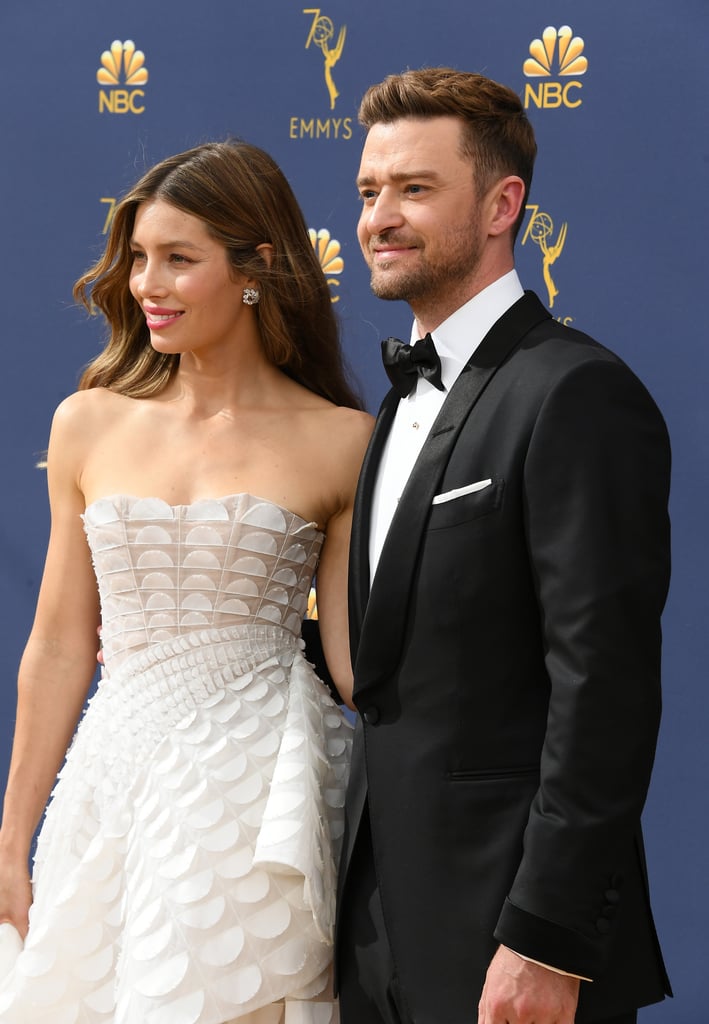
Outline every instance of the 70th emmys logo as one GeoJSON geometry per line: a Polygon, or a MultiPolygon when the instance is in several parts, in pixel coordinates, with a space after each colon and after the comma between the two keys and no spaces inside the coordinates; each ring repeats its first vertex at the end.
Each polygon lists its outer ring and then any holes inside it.
{"type": "Polygon", "coordinates": [[[532,213],[521,241],[523,246],[529,239],[539,247],[542,257],[542,271],[545,284],[547,288],[549,309],[553,309],[555,299],[559,291],[552,277],[550,268],[560,256],[565,244],[567,235],[567,222],[562,223],[555,241],[551,240],[554,233],[554,224],[550,215],[540,210],[538,205],[530,204],[525,207],[532,213]]]}
{"type": "Polygon", "coordinates": [[[555,73],[562,78],[575,78],[586,73],[589,60],[583,55],[584,43],[582,38],[574,36],[570,26],[563,26],[558,29],[551,27],[545,28],[541,39],[534,39],[529,46],[530,55],[523,64],[525,77],[541,79],[536,87],[528,82],[525,87],[524,107],[529,108],[531,102],[538,108],[579,107],[582,101],[578,94],[582,87],[580,82],[573,80],[564,83],[547,80],[555,73]]]}
{"type": "Polygon", "coordinates": [[[313,14],[313,19],[311,29],[305,44],[307,50],[313,42],[321,50],[324,61],[324,76],[330,100],[330,109],[334,111],[336,100],[339,95],[332,76],[332,69],[339,60],[343,52],[346,33],[346,25],[340,28],[337,40],[332,49],[330,44],[334,38],[335,31],[333,23],[330,18],[321,14],[321,9],[304,9],[303,14],[313,14]]]}
{"type": "Polygon", "coordinates": [[[99,112],[142,114],[145,108],[141,103],[145,92],[137,87],[148,82],[148,76],[144,53],[136,48],[132,40],[120,41],[115,39],[109,49],[103,52],[100,59],[101,65],[96,74],[97,82],[112,88],[99,90],[99,112]],[[123,85],[128,88],[118,88],[123,85]]]}
{"type": "MultiPolygon", "coordinates": [[[[303,13],[311,17],[311,22],[304,49],[314,47],[320,50],[323,58],[323,70],[325,85],[329,99],[329,110],[334,111],[339,92],[333,77],[333,69],[340,59],[344,50],[347,28],[343,25],[336,34],[335,26],[329,17],[322,14],[320,8],[303,9],[303,13]]],[[[352,139],[352,117],[341,117],[291,116],[289,120],[289,138],[294,139],[352,139]]]]}

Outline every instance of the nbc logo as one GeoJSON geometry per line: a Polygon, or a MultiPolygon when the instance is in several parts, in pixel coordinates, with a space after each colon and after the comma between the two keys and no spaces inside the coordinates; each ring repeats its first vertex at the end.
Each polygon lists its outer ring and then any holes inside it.
{"type": "MultiPolygon", "coordinates": [[[[344,269],[344,261],[340,254],[341,247],[338,240],[331,238],[329,230],[324,228],[317,231],[311,228],[309,232],[309,238],[330,287],[339,286],[339,281],[335,275],[340,275],[344,269]]],[[[335,296],[330,299],[334,303],[339,301],[339,296],[335,296]]]]}
{"type": "Polygon", "coordinates": [[[138,87],[148,82],[148,76],[144,53],[136,48],[134,42],[130,40],[123,42],[114,39],[109,50],[102,52],[100,60],[101,65],[96,74],[97,83],[101,86],[109,86],[107,90],[102,88],[99,92],[99,112],[141,114],[145,109],[141,102],[144,96],[144,91],[138,87]]]}
{"type": "Polygon", "coordinates": [[[569,26],[545,28],[541,38],[534,39],[529,46],[529,57],[524,61],[523,70],[526,77],[541,80],[535,85],[528,82],[525,87],[524,105],[527,109],[532,102],[538,108],[578,107],[582,102],[578,95],[573,99],[571,93],[582,89],[581,83],[574,80],[564,82],[550,81],[551,76],[555,74],[564,79],[574,78],[585,74],[588,68],[588,61],[584,53],[584,42],[582,38],[575,36],[569,26]]]}

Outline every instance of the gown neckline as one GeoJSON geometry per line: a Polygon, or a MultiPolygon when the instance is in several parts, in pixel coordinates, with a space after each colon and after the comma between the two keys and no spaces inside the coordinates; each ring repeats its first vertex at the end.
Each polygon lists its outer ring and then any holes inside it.
{"type": "Polygon", "coordinates": [[[200,498],[187,503],[177,503],[173,504],[155,495],[136,495],[125,492],[118,492],[100,497],[87,504],[84,514],[88,513],[94,506],[106,501],[126,500],[131,502],[146,501],[155,501],[174,511],[193,508],[198,505],[213,502],[223,503],[242,498],[250,498],[257,502],[269,505],[288,515],[296,518],[304,525],[313,527],[319,532],[324,533],[315,521],[305,519],[301,515],[271,499],[265,498],[248,491],[241,491],[215,497],[200,498]]]}

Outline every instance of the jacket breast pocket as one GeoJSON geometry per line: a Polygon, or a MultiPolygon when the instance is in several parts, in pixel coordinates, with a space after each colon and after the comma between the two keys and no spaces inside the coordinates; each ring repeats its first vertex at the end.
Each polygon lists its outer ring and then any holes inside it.
{"type": "MultiPolygon", "coordinates": [[[[504,490],[504,480],[500,478],[493,478],[488,485],[446,500],[434,502],[431,507],[428,527],[429,531],[448,528],[454,526],[495,513],[501,507],[504,490]]],[[[465,492],[465,487],[459,489],[465,492]]],[[[445,494],[439,497],[446,498],[445,494]]]]}

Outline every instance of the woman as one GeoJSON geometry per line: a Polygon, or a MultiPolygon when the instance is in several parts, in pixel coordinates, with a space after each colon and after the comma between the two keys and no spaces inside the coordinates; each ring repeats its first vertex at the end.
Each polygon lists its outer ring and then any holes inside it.
{"type": "Polygon", "coordinates": [[[20,667],[17,721],[0,838],[0,920],[13,924],[25,945],[0,990],[0,1021],[138,1024],[262,1024],[337,1020],[329,988],[335,869],[349,746],[349,725],[301,652],[300,628],[316,566],[320,630],[328,666],[344,700],[351,690],[346,617],[346,570],[349,527],[357,473],[372,424],[345,381],[328,287],[313,252],[301,212],[281,171],[264,152],[242,142],[207,144],[164,161],[148,172],[117,207],[105,254],[74,288],[77,299],[105,314],[110,334],[106,348],[83,374],[78,391],[59,406],[52,425],[47,464],[52,526],[36,617],[20,667]],[[26,865],[32,838],[79,717],[94,674],[98,621],[102,622],[104,674],[74,737],[42,825],[31,884],[26,865]]]}

